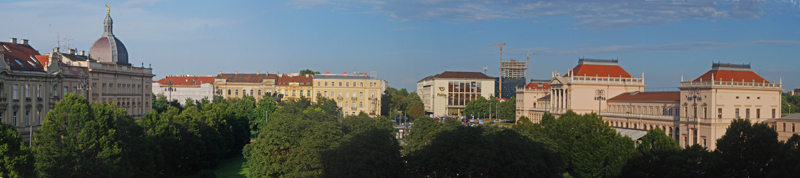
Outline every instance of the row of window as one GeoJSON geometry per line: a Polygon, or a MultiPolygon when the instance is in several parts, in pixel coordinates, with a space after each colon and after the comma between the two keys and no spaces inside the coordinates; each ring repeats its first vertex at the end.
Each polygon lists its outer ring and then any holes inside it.
{"type": "MultiPolygon", "coordinates": [[[[743,118],[751,118],[751,109],[749,108],[745,108],[745,117],[743,118]]],[[[740,115],[740,108],[735,108],[734,118],[741,118],[740,115]]],[[[758,109],[755,109],[755,118],[762,118],[760,117],[761,111],[760,113],[761,109],[760,108],[756,108],[758,109]]],[[[718,108],[718,118],[722,118],[722,108],[718,108]]],[[[774,118],[776,117],[776,109],[772,109],[771,117],[774,118]]]]}
{"type": "MultiPolygon", "coordinates": [[[[358,87],[364,87],[364,82],[356,83],[358,82],[338,82],[338,86],[351,87],[351,86],[356,88],[358,83],[358,87]]],[[[324,82],[318,81],[317,86],[329,86],[329,83],[330,83],[330,86],[337,86],[337,82],[328,82],[324,82]]],[[[371,87],[377,87],[379,83],[375,82],[368,82],[368,86],[371,87]]]]}
{"type": "MultiPolygon", "coordinates": [[[[42,115],[41,109],[37,109],[36,112],[36,120],[32,121],[30,119],[31,110],[27,109],[26,108],[25,113],[23,120],[25,126],[29,126],[33,124],[41,125],[41,121],[42,115]]],[[[18,111],[13,111],[12,114],[12,118],[10,121],[6,121],[7,122],[5,123],[10,123],[15,126],[17,126],[19,121],[18,120],[18,111]]],[[[2,116],[4,116],[4,112],[0,111],[0,120],[1,120],[5,121],[2,116]]]]}
{"type": "Polygon", "coordinates": [[[480,93],[482,89],[481,88],[481,82],[479,81],[472,81],[468,82],[462,81],[450,81],[448,84],[448,92],[476,92],[480,93]]]}
{"type": "MultiPolygon", "coordinates": [[[[342,91],[338,91],[338,96],[336,92],[332,91],[329,93],[331,93],[330,95],[332,98],[335,94],[336,97],[342,97],[343,92],[342,91]]],[[[356,95],[356,92],[352,92],[352,96],[355,97],[364,97],[364,92],[358,92],[358,95],[356,95]]],[[[350,96],[350,92],[344,92],[344,98],[349,98],[350,96]]],[[[321,94],[323,94],[323,97],[328,97],[328,91],[325,91],[321,94]]],[[[375,98],[376,97],[375,92],[371,92],[370,94],[371,98],[375,98]]],[[[316,93],[320,94],[320,90],[316,93]]]]}
{"type": "Polygon", "coordinates": [[[673,115],[673,111],[675,115],[679,115],[679,110],[673,107],[646,106],[642,106],[620,105],[611,105],[610,108],[611,112],[626,113],[634,114],[657,115],[673,115]]]}
{"type": "MultiPolygon", "coordinates": [[[[141,94],[142,92],[142,87],[141,85],[129,84],[116,84],[116,86],[113,85],[115,84],[109,83],[102,83],[102,85],[101,89],[102,93],[112,93],[116,90],[118,93],[129,94],[141,94]]],[[[97,93],[96,89],[93,93],[97,93]]],[[[149,88],[149,85],[148,87],[145,88],[149,88]]],[[[95,84],[92,85],[95,86],[95,84]]]]}
{"type": "MultiPolygon", "coordinates": [[[[673,127],[662,126],[643,124],[641,124],[643,130],[650,130],[658,128],[666,132],[670,137],[675,138],[679,138],[680,134],[680,129],[676,127],[673,133],[673,127]]],[[[613,121],[609,121],[608,124],[613,127],[639,129],[640,124],[634,123],[633,124],[625,122],[613,121]]],[[[696,129],[691,129],[692,133],[692,144],[698,144],[698,133],[696,129]]],[[[704,136],[702,139],[702,146],[707,146],[707,141],[704,136]]],[[[691,144],[687,138],[684,138],[685,144],[687,145],[691,144]]]]}

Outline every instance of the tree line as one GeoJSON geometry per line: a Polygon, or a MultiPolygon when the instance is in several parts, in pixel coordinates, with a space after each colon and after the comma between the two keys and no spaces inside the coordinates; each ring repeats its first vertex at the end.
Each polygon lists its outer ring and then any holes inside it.
{"type": "Polygon", "coordinates": [[[250,140],[250,121],[256,111],[255,99],[251,97],[227,100],[216,97],[213,105],[207,98],[187,103],[182,107],[176,100],[168,101],[163,95],[154,99],[153,112],[147,113],[141,120],[134,120],[125,110],[112,105],[96,103],[91,104],[84,97],[68,93],[47,115],[34,139],[30,148],[22,144],[20,135],[12,125],[0,124],[0,152],[3,156],[0,160],[0,177],[169,177],[183,175],[191,175],[201,170],[215,167],[222,159],[237,155],[250,140]]]}
{"type": "Polygon", "coordinates": [[[504,101],[500,101],[496,98],[493,97],[489,99],[484,98],[483,96],[479,96],[477,99],[469,101],[466,105],[464,109],[464,116],[473,116],[479,118],[494,118],[504,120],[516,120],[516,99],[517,98],[513,97],[504,101]]]}

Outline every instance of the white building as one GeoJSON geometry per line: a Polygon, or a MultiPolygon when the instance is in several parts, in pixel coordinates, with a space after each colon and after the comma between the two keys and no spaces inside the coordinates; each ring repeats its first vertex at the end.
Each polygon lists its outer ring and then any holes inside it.
{"type": "Polygon", "coordinates": [[[417,92],[423,101],[425,113],[436,116],[455,115],[461,115],[467,103],[472,100],[476,99],[480,96],[490,99],[494,93],[495,83],[493,78],[479,72],[468,72],[446,71],[442,73],[430,76],[424,78],[417,83],[417,92]]]}
{"type": "Polygon", "coordinates": [[[183,105],[185,105],[185,101],[188,97],[194,100],[199,100],[207,97],[209,100],[213,100],[214,92],[214,87],[213,83],[216,77],[212,76],[168,76],[164,78],[153,82],[153,86],[152,91],[157,95],[161,94],[167,96],[170,101],[174,99],[178,100],[183,105]]]}

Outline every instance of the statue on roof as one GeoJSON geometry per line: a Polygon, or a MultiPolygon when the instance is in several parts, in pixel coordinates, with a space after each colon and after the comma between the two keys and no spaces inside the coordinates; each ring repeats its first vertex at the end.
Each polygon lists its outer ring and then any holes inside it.
{"type": "Polygon", "coordinates": [[[105,5],[105,6],[107,9],[107,14],[110,14],[110,9],[109,5],[105,5]]]}

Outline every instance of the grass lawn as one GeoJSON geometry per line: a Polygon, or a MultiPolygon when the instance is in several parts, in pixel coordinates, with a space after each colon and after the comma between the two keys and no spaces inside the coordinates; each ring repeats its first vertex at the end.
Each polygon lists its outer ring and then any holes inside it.
{"type": "Polygon", "coordinates": [[[247,176],[248,169],[241,166],[245,163],[246,159],[240,154],[239,154],[229,158],[221,161],[219,165],[215,168],[210,170],[215,173],[218,178],[246,178],[247,176]]]}

